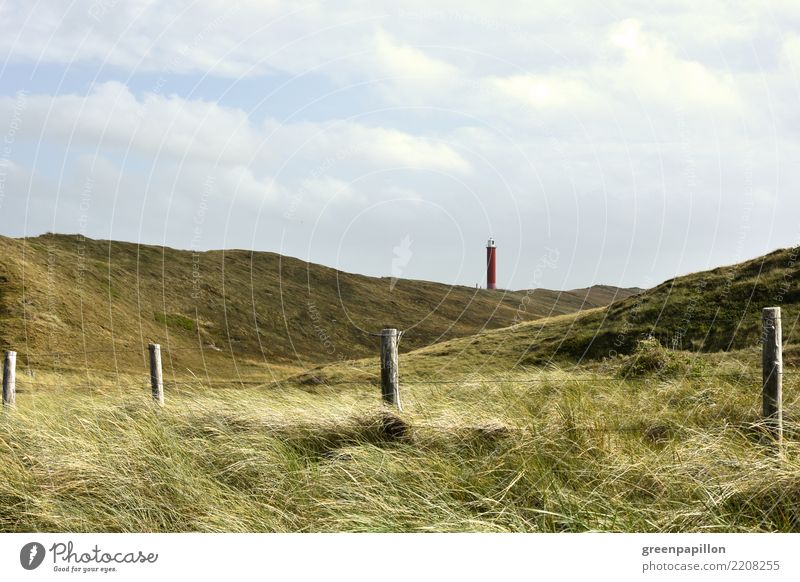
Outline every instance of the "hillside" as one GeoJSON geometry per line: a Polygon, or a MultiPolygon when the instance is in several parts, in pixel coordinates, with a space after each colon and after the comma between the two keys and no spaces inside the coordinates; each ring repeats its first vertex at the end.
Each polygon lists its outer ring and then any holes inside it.
{"type": "MultiPolygon", "coordinates": [[[[799,399],[787,397],[784,408],[784,440],[779,452],[761,417],[756,349],[761,305],[782,304],[787,352],[791,354],[798,303],[794,251],[780,251],[743,264],[682,277],[619,303],[489,330],[407,351],[400,359],[402,412],[382,405],[373,343],[350,346],[370,356],[354,362],[337,363],[272,384],[257,365],[258,383],[230,387],[200,377],[167,382],[165,407],[154,407],[142,368],[117,374],[78,373],[35,366],[37,375],[19,375],[17,404],[0,428],[0,531],[201,531],[284,532],[311,531],[425,532],[436,531],[547,532],[621,531],[662,532],[800,532],[799,399]],[[629,376],[627,366],[638,359],[643,343],[668,355],[678,367],[629,376]],[[651,332],[666,344],[707,351],[742,349],[739,353],[694,354],[666,350],[653,341],[637,341],[651,332]],[[627,353],[636,345],[638,356],[597,361],[612,352],[627,353]]],[[[57,247],[69,238],[27,240],[24,259],[3,268],[3,333],[24,321],[32,341],[78,342],[82,308],[84,328],[133,345],[148,334],[188,347],[193,336],[181,309],[197,306],[197,322],[217,321],[202,297],[191,304],[191,281],[182,284],[177,267],[192,269],[192,255],[148,247],[137,252],[132,245],[97,242],[80,286],[73,280],[75,253],[57,247]],[[13,312],[24,307],[25,320],[13,312]]],[[[203,266],[216,265],[203,283],[223,294],[217,305],[233,329],[248,330],[244,297],[257,317],[281,301],[266,302],[262,289],[283,297],[288,315],[303,309],[307,281],[287,265],[322,283],[328,271],[289,258],[228,252],[201,256],[203,266]]],[[[454,330],[468,330],[477,305],[491,306],[493,326],[516,311],[506,295],[478,292],[454,330]]],[[[367,302],[371,294],[386,297],[386,281],[332,272],[367,302]]],[[[206,322],[195,332],[207,344],[227,337],[206,322]]],[[[317,294],[318,319],[342,317],[317,294]]],[[[452,297],[471,297],[475,289],[453,289],[441,309],[452,309],[452,297]]],[[[785,395],[797,395],[800,376],[786,374],[785,395]]],[[[400,282],[421,294],[443,289],[427,283],[400,282]]],[[[230,355],[207,348],[208,361],[222,363],[230,355]]],[[[172,351],[180,365],[196,350],[172,351]]],[[[110,362],[103,347],[92,365],[110,362]]],[[[437,310],[425,322],[437,323],[447,320],[437,310]]],[[[21,241],[5,241],[13,250],[20,251],[21,241]]],[[[415,347],[411,332],[402,347],[415,347]]],[[[244,340],[235,349],[251,349],[244,340]]]]}
{"type": "MultiPolygon", "coordinates": [[[[504,329],[486,330],[471,337],[456,338],[412,352],[402,359],[405,373],[425,377],[437,377],[486,371],[505,371],[554,363],[575,363],[632,353],[639,340],[651,335],[666,347],[682,350],[709,352],[739,350],[757,347],[760,341],[761,309],[766,306],[782,306],[784,358],[790,366],[800,362],[800,354],[794,344],[798,334],[797,323],[800,312],[800,264],[797,260],[797,249],[784,249],[738,264],[671,279],[647,291],[603,307],[521,323],[504,329]]],[[[334,366],[322,372],[314,372],[315,377],[334,379],[354,375],[353,371],[334,366]]]]}
{"type": "Polygon", "coordinates": [[[522,321],[593,308],[636,292],[602,286],[566,292],[539,290],[528,292],[489,291],[422,281],[400,280],[391,288],[389,279],[356,275],[272,253],[235,250],[196,253],[131,243],[91,240],[79,236],[47,235],[25,239],[0,238],[0,348],[17,350],[24,367],[104,370],[141,369],[145,361],[144,345],[153,340],[164,345],[166,370],[225,375],[262,371],[265,365],[288,370],[376,354],[377,339],[368,334],[389,326],[407,330],[402,348],[410,350],[522,321]]]}

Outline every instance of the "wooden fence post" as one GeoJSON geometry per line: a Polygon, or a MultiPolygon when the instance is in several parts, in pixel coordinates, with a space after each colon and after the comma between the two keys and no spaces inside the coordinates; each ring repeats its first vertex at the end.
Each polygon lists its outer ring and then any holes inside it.
{"type": "Polygon", "coordinates": [[[152,343],[148,345],[150,358],[150,372],[152,392],[152,397],[159,405],[164,406],[163,380],[160,345],[152,343]]]}
{"type": "Polygon", "coordinates": [[[767,421],[769,427],[779,441],[782,439],[783,428],[782,415],[782,350],[781,311],[780,307],[767,307],[762,310],[763,335],[762,362],[762,376],[763,380],[762,393],[762,401],[763,415],[767,421]]]}
{"type": "Polygon", "coordinates": [[[15,383],[16,351],[6,351],[5,354],[3,372],[3,383],[2,396],[4,406],[14,406],[15,404],[16,387],[15,383]]]}
{"type": "Polygon", "coordinates": [[[398,342],[400,335],[397,329],[391,328],[381,330],[381,388],[383,401],[388,404],[396,406],[398,410],[402,411],[399,394],[398,361],[398,342]]]}

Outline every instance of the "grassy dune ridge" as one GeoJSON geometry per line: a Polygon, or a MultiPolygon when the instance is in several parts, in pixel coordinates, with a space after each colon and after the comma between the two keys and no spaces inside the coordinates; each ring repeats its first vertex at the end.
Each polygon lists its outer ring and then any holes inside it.
{"type": "Polygon", "coordinates": [[[800,258],[800,248],[789,248],[738,264],[692,274],[667,281],[653,288],[603,307],[521,323],[507,328],[483,331],[472,336],[444,341],[417,351],[412,356],[424,360],[465,364],[476,370],[491,371],[540,366],[555,362],[566,366],[612,358],[619,354],[631,354],[644,337],[654,337],[664,346],[687,351],[708,353],[747,349],[760,345],[762,307],[781,306],[785,357],[791,365],[800,364],[797,342],[800,331],[800,258]]]}
{"type": "Polygon", "coordinates": [[[371,333],[387,326],[413,330],[403,342],[405,351],[441,341],[536,318],[600,306],[638,291],[602,286],[563,292],[540,289],[525,292],[495,291],[400,278],[390,288],[390,279],[352,274],[273,253],[238,250],[194,252],[124,242],[92,240],[77,236],[51,234],[25,239],[0,238],[0,348],[18,350],[20,360],[33,367],[43,368],[133,371],[142,367],[147,342],[156,342],[173,351],[164,361],[168,373],[237,377],[241,374],[266,374],[281,378],[287,365],[301,370],[314,365],[375,355],[377,346],[371,333]]]}
{"type": "MultiPolygon", "coordinates": [[[[800,367],[800,346],[797,341],[800,333],[800,247],[781,250],[738,264],[683,276],[610,304],[577,312],[549,316],[499,329],[486,329],[472,335],[439,342],[404,353],[401,364],[403,375],[411,379],[446,379],[454,375],[534,371],[550,365],[578,371],[621,356],[634,354],[641,341],[652,337],[662,346],[691,354],[732,353],[760,348],[762,309],[766,306],[780,306],[782,311],[784,362],[790,368],[800,367]]],[[[315,369],[293,376],[300,382],[333,382],[371,379],[375,374],[373,360],[319,365],[315,369]]]]}

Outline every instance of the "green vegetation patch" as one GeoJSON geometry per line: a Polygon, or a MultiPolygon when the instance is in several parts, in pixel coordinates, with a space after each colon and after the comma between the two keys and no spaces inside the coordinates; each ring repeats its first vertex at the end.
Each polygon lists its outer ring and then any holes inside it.
{"type": "Polygon", "coordinates": [[[196,324],[194,320],[180,314],[155,312],[154,315],[155,320],[159,323],[164,324],[170,327],[182,329],[192,332],[196,330],[196,324]]]}
{"type": "Polygon", "coordinates": [[[630,356],[625,357],[619,371],[621,376],[625,378],[641,378],[655,376],[661,378],[699,377],[709,371],[709,365],[702,357],[697,354],[667,350],[656,338],[649,337],[638,342],[634,351],[630,356]]]}

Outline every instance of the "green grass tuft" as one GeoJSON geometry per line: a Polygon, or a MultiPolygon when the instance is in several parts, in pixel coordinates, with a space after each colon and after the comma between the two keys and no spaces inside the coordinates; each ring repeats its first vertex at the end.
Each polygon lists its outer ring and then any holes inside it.
{"type": "Polygon", "coordinates": [[[196,331],[196,325],[194,320],[179,314],[168,314],[155,312],[154,315],[154,320],[162,324],[192,332],[196,331]]]}
{"type": "Polygon", "coordinates": [[[624,357],[624,361],[619,368],[619,374],[624,378],[634,378],[657,377],[662,379],[683,377],[687,376],[700,377],[710,372],[710,367],[706,361],[701,355],[675,351],[666,349],[655,337],[648,337],[638,342],[634,351],[630,356],[624,357]]]}

